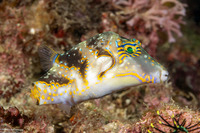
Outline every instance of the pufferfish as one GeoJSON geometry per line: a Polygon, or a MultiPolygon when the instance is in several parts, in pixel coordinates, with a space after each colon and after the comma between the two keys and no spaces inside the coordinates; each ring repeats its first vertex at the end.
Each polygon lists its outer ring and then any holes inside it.
{"type": "Polygon", "coordinates": [[[39,105],[46,104],[62,104],[65,109],[69,114],[71,106],[86,100],[92,99],[99,98],[112,93],[123,89],[123,88],[149,83],[158,83],[166,81],[168,77],[168,71],[154,59],[141,47],[141,43],[135,39],[127,39],[118,35],[118,34],[109,31],[97,35],[89,39],[78,44],[69,50],[63,53],[57,53],[52,49],[46,46],[39,47],[39,55],[41,59],[41,64],[44,69],[48,70],[46,74],[40,77],[38,81],[34,82],[34,86],[31,92],[31,96],[38,100],[39,105]]]}

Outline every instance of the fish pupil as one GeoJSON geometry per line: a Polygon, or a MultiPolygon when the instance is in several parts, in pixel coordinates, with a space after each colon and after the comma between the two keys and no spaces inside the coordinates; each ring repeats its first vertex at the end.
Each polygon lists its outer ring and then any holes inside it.
{"type": "Polygon", "coordinates": [[[133,54],[134,52],[132,47],[129,47],[128,46],[127,51],[129,54],[133,54]]]}

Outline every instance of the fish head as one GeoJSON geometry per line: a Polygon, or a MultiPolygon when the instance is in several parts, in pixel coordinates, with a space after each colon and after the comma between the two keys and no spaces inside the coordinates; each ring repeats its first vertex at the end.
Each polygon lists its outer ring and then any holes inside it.
{"type": "MultiPolygon", "coordinates": [[[[127,39],[118,35],[119,34],[112,34],[107,41],[107,44],[105,48],[109,52],[112,58],[112,62],[110,66],[111,67],[113,67],[106,72],[105,76],[109,77],[113,79],[112,81],[118,86],[124,87],[129,86],[134,86],[142,84],[151,83],[160,83],[166,81],[168,78],[168,73],[167,69],[158,62],[147,53],[141,45],[141,44],[138,40],[134,39],[127,39]]],[[[103,65],[106,66],[106,64],[103,65]]]]}

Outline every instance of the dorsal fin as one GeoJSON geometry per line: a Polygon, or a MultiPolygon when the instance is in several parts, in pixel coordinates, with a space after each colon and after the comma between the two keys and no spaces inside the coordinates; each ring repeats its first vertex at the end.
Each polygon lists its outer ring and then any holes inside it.
{"type": "Polygon", "coordinates": [[[56,52],[51,48],[45,45],[40,45],[38,49],[38,53],[40,58],[40,62],[43,70],[48,71],[53,65],[55,59],[58,55],[58,53],[56,52]]]}

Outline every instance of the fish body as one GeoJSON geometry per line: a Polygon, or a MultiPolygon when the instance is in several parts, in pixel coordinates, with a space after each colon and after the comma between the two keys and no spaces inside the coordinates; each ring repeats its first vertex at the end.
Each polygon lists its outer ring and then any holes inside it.
{"type": "Polygon", "coordinates": [[[135,39],[128,39],[124,38],[113,32],[104,32],[93,37],[76,45],[70,50],[64,53],[60,54],[56,52],[52,49],[46,46],[41,46],[39,49],[39,55],[41,58],[41,63],[43,68],[48,71],[45,75],[41,77],[38,81],[34,82],[34,87],[31,91],[31,95],[38,100],[38,104],[62,104],[66,107],[66,111],[69,112],[71,106],[86,100],[102,97],[106,95],[122,89],[126,87],[134,86],[149,83],[159,83],[167,80],[168,74],[167,70],[161,65],[157,62],[141,47],[141,43],[135,39]]]}

